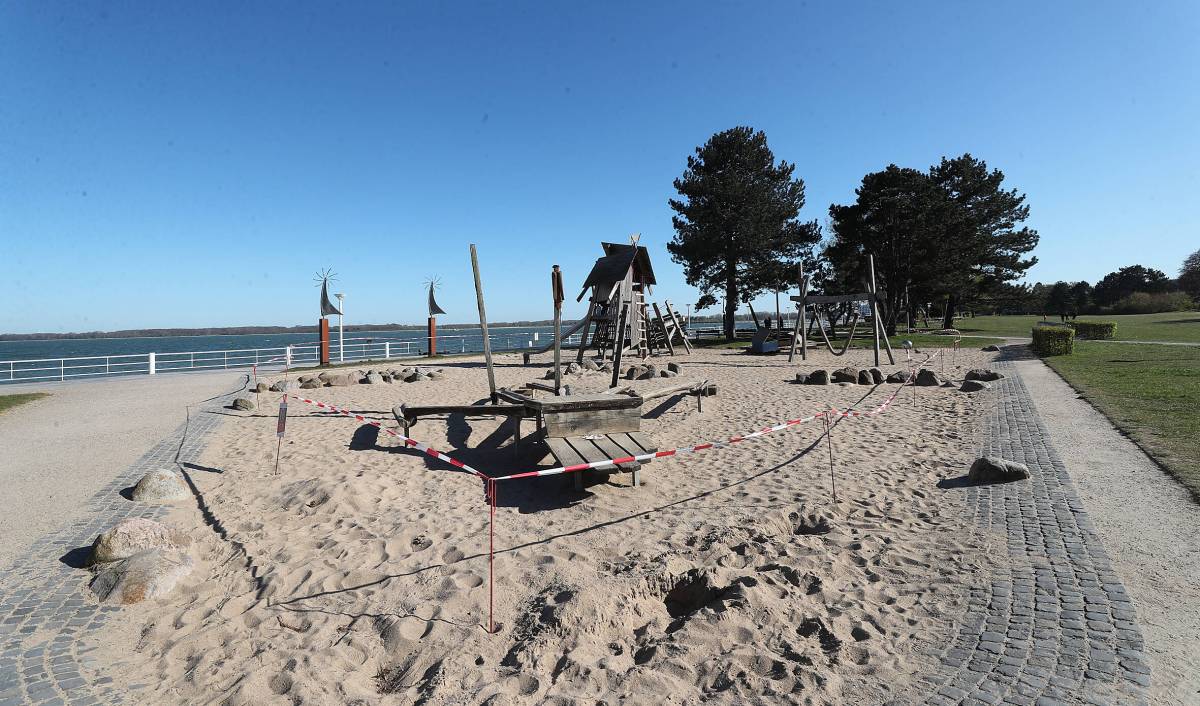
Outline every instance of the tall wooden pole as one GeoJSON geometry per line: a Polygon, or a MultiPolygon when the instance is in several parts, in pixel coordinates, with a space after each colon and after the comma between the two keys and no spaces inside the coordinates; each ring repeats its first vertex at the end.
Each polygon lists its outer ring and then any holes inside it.
{"type": "Polygon", "coordinates": [[[794,325],[792,341],[788,361],[793,362],[797,346],[797,341],[799,338],[801,356],[802,360],[806,360],[806,331],[805,327],[806,311],[807,281],[804,274],[803,262],[801,261],[798,266],[800,295],[798,305],[798,317],[794,325]]]}
{"type": "Polygon", "coordinates": [[[561,316],[562,304],[564,297],[562,283],[562,277],[560,268],[558,264],[552,266],[551,280],[554,315],[554,343],[553,354],[555,395],[561,395],[562,389],[561,360],[561,316]]]}
{"type": "Polygon", "coordinates": [[[613,369],[610,387],[616,387],[618,382],[621,370],[621,359],[626,339],[625,330],[629,308],[629,304],[623,304],[620,311],[619,322],[614,350],[613,369]]]}
{"type": "Polygon", "coordinates": [[[471,261],[474,277],[474,281],[477,297],[477,302],[481,332],[490,392],[490,399],[494,405],[498,402],[487,323],[486,314],[476,247],[474,243],[470,247],[471,261]]]}
{"type": "Polygon", "coordinates": [[[874,328],[875,366],[879,367],[879,341],[881,334],[887,351],[890,364],[895,365],[894,354],[881,319],[878,298],[873,255],[868,255],[870,282],[870,289],[872,313],[875,324],[874,328]]]}

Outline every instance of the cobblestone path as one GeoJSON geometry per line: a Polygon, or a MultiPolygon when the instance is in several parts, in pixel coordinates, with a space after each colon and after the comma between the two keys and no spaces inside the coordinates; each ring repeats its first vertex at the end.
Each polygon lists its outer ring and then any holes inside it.
{"type": "Polygon", "coordinates": [[[996,562],[1004,568],[988,584],[971,588],[968,611],[954,640],[941,655],[941,669],[924,677],[929,686],[928,704],[1009,704],[1049,706],[1060,704],[1142,704],[1150,677],[1134,607],[1101,544],[1064,467],[1056,453],[1015,366],[1000,362],[995,368],[1008,376],[994,384],[996,404],[984,422],[982,452],[1027,464],[1031,474],[1030,481],[964,488],[976,528],[1000,538],[1007,546],[1008,561],[996,562]]]}
{"type": "Polygon", "coordinates": [[[191,421],[168,436],[96,494],[89,501],[79,521],[35,542],[26,555],[0,570],[0,706],[118,703],[123,697],[105,677],[89,682],[86,667],[90,664],[89,649],[81,645],[82,638],[97,631],[120,607],[99,605],[87,586],[90,576],[80,568],[95,537],[121,519],[134,517],[157,518],[166,514],[166,507],[129,501],[119,493],[156,468],[173,468],[177,452],[183,462],[197,457],[222,418],[211,406],[191,412],[191,421]],[[186,442],[180,446],[187,426],[186,442]]]}

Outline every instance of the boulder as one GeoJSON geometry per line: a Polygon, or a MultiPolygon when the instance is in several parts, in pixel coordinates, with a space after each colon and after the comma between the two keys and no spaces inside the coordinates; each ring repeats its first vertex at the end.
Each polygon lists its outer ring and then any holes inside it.
{"type": "Polygon", "coordinates": [[[857,369],[849,367],[844,367],[844,368],[833,371],[831,378],[832,382],[837,383],[845,382],[854,383],[858,383],[859,373],[857,369]]]}
{"type": "Polygon", "coordinates": [[[942,382],[933,371],[922,367],[917,374],[915,384],[918,386],[939,386],[942,382]]]}
{"type": "Polygon", "coordinates": [[[969,481],[977,483],[986,483],[1007,482],[1029,478],[1028,468],[1022,464],[992,456],[985,456],[976,460],[970,468],[968,475],[969,481]]]}
{"type": "Polygon", "coordinates": [[[414,371],[406,378],[406,382],[413,383],[427,381],[430,379],[428,375],[419,371],[414,371]]]}
{"type": "Polygon", "coordinates": [[[258,382],[254,389],[255,392],[260,394],[268,391],[268,386],[266,382],[258,382]]]}
{"type": "Polygon", "coordinates": [[[667,365],[667,369],[672,372],[677,373],[681,373],[681,364],[673,362],[669,362],[667,365]]]}
{"type": "Polygon", "coordinates": [[[582,366],[583,370],[596,371],[600,370],[600,366],[596,362],[595,360],[589,357],[585,357],[582,362],[582,366]]]}
{"type": "Polygon", "coordinates": [[[189,498],[191,494],[181,477],[176,471],[169,469],[159,469],[146,474],[140,479],[134,487],[131,495],[133,500],[143,502],[164,502],[189,498]]]}
{"type": "Polygon", "coordinates": [[[999,346],[993,344],[993,345],[984,346],[981,350],[985,352],[999,352],[1000,350],[999,346]]]}
{"type": "Polygon", "coordinates": [[[323,382],[328,382],[330,379],[339,374],[331,371],[325,371],[318,374],[317,379],[323,382]]]}
{"type": "Polygon", "coordinates": [[[826,385],[830,384],[830,377],[828,371],[824,370],[815,370],[807,376],[806,384],[813,385],[826,385]]]}
{"type": "Polygon", "coordinates": [[[190,557],[180,552],[166,549],[148,549],[104,566],[98,570],[89,586],[101,603],[114,604],[133,604],[147,599],[160,598],[170,593],[178,582],[192,571],[193,563],[190,557]]]}
{"type": "Polygon", "coordinates": [[[575,362],[570,362],[566,367],[567,374],[578,374],[582,371],[582,366],[575,362]]]}
{"type": "Polygon", "coordinates": [[[126,518],[98,536],[93,545],[88,564],[105,563],[125,558],[147,549],[183,549],[190,545],[191,541],[190,537],[173,527],[157,521],[144,518],[126,518]]]}
{"type": "Polygon", "coordinates": [[[382,384],[384,381],[382,376],[376,372],[372,371],[366,375],[362,382],[365,384],[382,384]]]}
{"type": "Polygon", "coordinates": [[[290,381],[286,380],[279,380],[273,384],[269,387],[269,391],[274,392],[285,392],[289,390],[291,386],[290,381]]]}
{"type": "Polygon", "coordinates": [[[445,378],[445,374],[443,370],[439,368],[426,373],[427,377],[431,380],[441,380],[445,378]]]}
{"type": "Polygon", "coordinates": [[[358,380],[357,374],[352,372],[339,375],[332,375],[326,378],[326,383],[330,386],[347,386],[357,384],[358,380]]]}
{"type": "Polygon", "coordinates": [[[644,365],[644,370],[636,379],[640,380],[651,379],[658,377],[658,370],[656,366],[652,364],[644,365]]]}
{"type": "Polygon", "coordinates": [[[309,374],[307,375],[303,375],[298,378],[298,383],[301,384],[311,381],[315,380],[319,380],[320,377],[309,374]]]}
{"type": "Polygon", "coordinates": [[[869,371],[871,378],[872,384],[881,384],[885,381],[885,377],[881,370],[877,368],[871,368],[869,371]]]}
{"type": "Polygon", "coordinates": [[[255,403],[247,398],[236,398],[233,402],[231,406],[233,409],[241,411],[251,411],[255,409],[255,403]]]}
{"type": "Polygon", "coordinates": [[[552,380],[555,376],[555,372],[553,368],[547,370],[542,379],[548,380],[552,380]]]}
{"type": "Polygon", "coordinates": [[[990,384],[981,380],[966,379],[959,388],[961,392],[976,392],[992,388],[990,384]]]}
{"type": "Polygon", "coordinates": [[[911,375],[910,371],[904,370],[896,371],[890,374],[886,378],[886,382],[891,383],[907,383],[911,380],[911,375]]]}
{"type": "Polygon", "coordinates": [[[864,369],[859,371],[858,375],[857,384],[862,385],[871,385],[875,384],[870,370],[864,369]]]}
{"type": "Polygon", "coordinates": [[[384,383],[392,383],[393,379],[392,375],[389,373],[384,373],[379,375],[384,383]]]}
{"type": "Polygon", "coordinates": [[[976,380],[988,382],[995,381],[1003,378],[1003,374],[987,369],[971,369],[966,373],[965,380],[976,380]]]}
{"type": "Polygon", "coordinates": [[[311,379],[300,384],[300,389],[316,389],[322,387],[321,381],[315,379],[311,379]]]}
{"type": "Polygon", "coordinates": [[[806,373],[795,373],[795,384],[805,384],[810,376],[806,373]]]}
{"type": "Polygon", "coordinates": [[[645,366],[635,365],[629,368],[625,375],[625,378],[631,380],[641,379],[641,377],[646,371],[645,366]]]}
{"type": "Polygon", "coordinates": [[[952,388],[956,387],[955,383],[949,380],[942,382],[940,386],[944,388],[952,388]]]}
{"type": "Polygon", "coordinates": [[[664,369],[659,371],[659,375],[663,378],[674,378],[679,374],[676,372],[668,369],[664,369]]]}

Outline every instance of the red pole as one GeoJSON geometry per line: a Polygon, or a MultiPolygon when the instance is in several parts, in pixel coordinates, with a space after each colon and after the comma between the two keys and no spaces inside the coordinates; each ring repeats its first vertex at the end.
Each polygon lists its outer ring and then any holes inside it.
{"type": "Polygon", "coordinates": [[[489,557],[488,561],[489,575],[489,624],[488,631],[490,635],[495,633],[493,614],[494,614],[494,571],[493,567],[494,551],[494,522],[496,505],[497,487],[496,481],[488,480],[490,509],[489,516],[489,557]]]}
{"type": "Polygon", "coordinates": [[[428,317],[427,334],[428,356],[432,357],[436,356],[436,318],[432,316],[428,317]]]}

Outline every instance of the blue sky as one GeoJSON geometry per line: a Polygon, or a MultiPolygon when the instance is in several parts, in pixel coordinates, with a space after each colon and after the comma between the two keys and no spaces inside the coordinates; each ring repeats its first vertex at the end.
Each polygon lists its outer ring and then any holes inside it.
{"type": "Polygon", "coordinates": [[[1027,193],[1042,240],[1030,280],[1089,279],[1136,262],[1175,274],[1185,255],[1200,247],[1200,41],[1200,3],[662,3],[312,4],[148,3],[6,3],[0,6],[0,256],[7,281],[0,332],[63,331],[136,327],[314,323],[318,311],[313,272],[332,266],[347,294],[347,322],[418,322],[424,319],[422,280],[440,274],[446,322],[475,318],[467,243],[478,243],[491,319],[549,318],[549,268],[563,265],[571,317],[583,308],[572,301],[603,239],[621,241],[640,231],[662,283],[653,297],[683,304],[696,299],[663,247],[673,234],[667,200],[689,153],[716,131],[744,123],[765,131],[777,156],[795,163],[808,188],[804,218],[825,220],[830,202],[848,203],[863,175],[893,163],[921,168],[967,150],[1005,172],[1009,184],[1027,193]]]}

